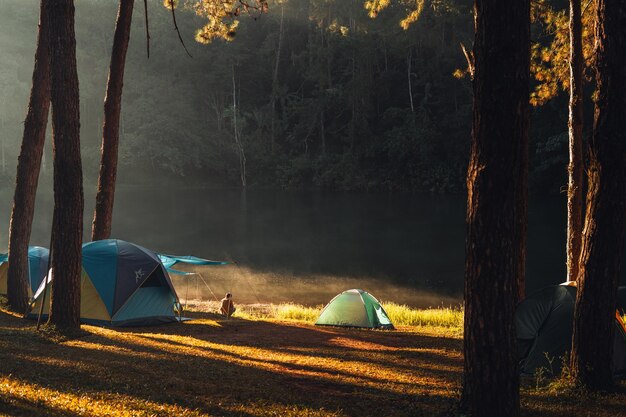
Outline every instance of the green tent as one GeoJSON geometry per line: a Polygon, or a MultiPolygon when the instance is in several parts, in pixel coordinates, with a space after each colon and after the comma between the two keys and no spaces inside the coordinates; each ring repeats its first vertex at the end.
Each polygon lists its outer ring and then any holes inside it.
{"type": "Polygon", "coordinates": [[[372,328],[395,329],[383,308],[375,297],[365,291],[358,289],[351,289],[341,293],[332,299],[328,305],[324,308],[315,324],[320,325],[351,327],[372,328]]]}

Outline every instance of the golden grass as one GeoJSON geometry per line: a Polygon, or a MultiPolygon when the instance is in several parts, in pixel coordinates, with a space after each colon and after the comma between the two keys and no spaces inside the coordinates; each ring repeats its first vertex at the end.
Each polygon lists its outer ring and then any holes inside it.
{"type": "MultiPolygon", "coordinates": [[[[238,311],[235,312],[234,317],[251,320],[266,319],[271,319],[302,322],[313,324],[319,315],[323,306],[309,307],[293,303],[284,303],[282,304],[243,305],[238,307],[238,311]]],[[[212,311],[209,309],[199,309],[196,305],[191,311],[212,311]]]]}
{"type": "MultiPolygon", "coordinates": [[[[418,309],[394,303],[381,303],[394,325],[399,326],[416,326],[434,328],[447,328],[457,332],[462,332],[463,324],[463,312],[461,308],[438,308],[418,309]]],[[[314,324],[324,306],[310,307],[292,303],[285,304],[255,305],[244,305],[235,313],[235,317],[250,319],[269,319],[299,321],[314,324]]]]}
{"type": "MultiPolygon", "coordinates": [[[[401,306],[392,306],[387,312],[420,324],[416,326],[400,325],[395,332],[311,326],[310,322],[320,309],[280,304],[273,308],[240,306],[239,314],[250,315],[253,319],[234,318],[227,320],[211,313],[191,312],[193,320],[185,323],[145,328],[117,329],[83,326],[83,335],[73,339],[52,339],[35,331],[33,323],[0,311],[0,416],[145,416],[284,416],[288,417],[349,416],[454,416],[460,392],[462,371],[461,339],[457,336],[432,335],[439,329],[454,329],[462,315],[454,309],[444,321],[427,313],[423,316],[401,306]]],[[[523,415],[559,417],[590,415],[601,417],[625,415],[626,394],[613,394],[607,397],[582,401],[575,393],[557,393],[525,388],[522,392],[523,415]]]]}
{"type": "Polygon", "coordinates": [[[282,319],[228,320],[208,313],[192,313],[194,320],[185,323],[147,328],[117,329],[83,326],[82,336],[72,339],[53,339],[34,330],[34,323],[0,312],[0,415],[22,416],[41,415],[173,416],[329,416],[370,415],[375,410],[382,415],[438,415],[448,409],[458,395],[460,360],[458,339],[436,339],[416,333],[411,329],[395,332],[371,331],[314,327],[305,323],[318,310],[276,305],[274,314],[282,319]],[[427,402],[415,402],[414,398],[428,398],[427,402]]]}
{"type": "Polygon", "coordinates": [[[398,325],[407,326],[444,327],[462,330],[463,326],[463,311],[459,308],[447,308],[443,307],[439,308],[419,309],[412,308],[408,306],[391,303],[383,303],[383,307],[387,313],[392,322],[398,325]]]}

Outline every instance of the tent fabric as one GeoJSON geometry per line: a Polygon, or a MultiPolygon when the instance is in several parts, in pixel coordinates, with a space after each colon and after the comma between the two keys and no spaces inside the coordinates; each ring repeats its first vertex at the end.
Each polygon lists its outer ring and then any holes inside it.
{"type": "Polygon", "coordinates": [[[82,265],[84,271],[91,280],[99,296],[107,309],[109,316],[113,315],[113,309],[116,281],[117,280],[109,278],[116,276],[117,272],[118,252],[118,241],[113,239],[87,243],[83,245],[82,254],[82,265]]]}
{"type": "MultiPolygon", "coordinates": [[[[29,246],[28,251],[29,279],[29,295],[32,295],[34,291],[38,288],[47,272],[48,265],[49,249],[37,246],[29,246]]],[[[6,294],[7,290],[8,257],[8,253],[2,253],[0,256],[0,294],[6,294]]]]}
{"type": "MultiPolygon", "coordinates": [[[[559,375],[562,367],[562,362],[570,350],[573,330],[573,319],[577,287],[569,285],[558,285],[542,289],[526,298],[518,307],[515,314],[515,321],[518,345],[518,357],[520,361],[520,373],[533,376],[538,369],[543,368],[554,375],[559,375]]],[[[626,373],[626,333],[619,319],[615,323],[616,328],[614,340],[614,375],[621,375],[626,373]]],[[[621,288],[619,292],[626,291],[621,288]]]]}
{"type": "MultiPolygon", "coordinates": [[[[85,323],[114,326],[133,325],[144,325],[178,321],[175,309],[178,299],[176,292],[165,268],[154,253],[138,245],[121,240],[107,239],[84,244],[82,250],[81,321],[85,323]]],[[[36,316],[40,305],[44,286],[43,282],[35,295],[35,303],[30,317],[36,316]]],[[[46,305],[49,301],[49,290],[44,301],[44,311],[48,311],[46,305]]],[[[50,283],[53,277],[49,277],[46,282],[50,283]]]]}
{"type": "Polygon", "coordinates": [[[0,294],[6,295],[8,290],[7,289],[7,282],[8,266],[8,262],[3,262],[1,263],[0,264],[0,294]]]}
{"type": "Polygon", "coordinates": [[[175,255],[158,254],[159,259],[169,273],[181,275],[193,275],[193,273],[187,272],[182,271],[171,268],[178,263],[182,263],[194,265],[226,265],[230,262],[220,261],[216,261],[199,258],[194,256],[186,255],[183,256],[175,255]]]}
{"type": "Polygon", "coordinates": [[[393,329],[394,327],[383,308],[375,297],[365,291],[358,289],[352,289],[343,292],[332,299],[323,310],[315,324],[322,325],[349,327],[376,328],[393,329]]]}

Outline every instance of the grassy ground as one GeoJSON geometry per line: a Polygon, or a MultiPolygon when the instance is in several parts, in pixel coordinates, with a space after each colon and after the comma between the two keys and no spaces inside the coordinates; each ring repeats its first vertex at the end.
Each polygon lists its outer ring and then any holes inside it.
{"type": "MultiPolygon", "coordinates": [[[[436,330],[448,334],[452,333],[461,336],[463,324],[463,313],[461,308],[440,308],[416,309],[394,303],[382,303],[383,307],[392,322],[397,326],[409,326],[425,328],[430,332],[436,330]]],[[[312,307],[291,303],[281,304],[250,304],[239,306],[238,311],[235,312],[234,317],[246,319],[271,319],[297,321],[314,324],[323,309],[323,305],[312,307]]],[[[192,311],[211,312],[218,312],[220,303],[209,301],[189,300],[186,307],[192,311]]]]}
{"type": "MultiPolygon", "coordinates": [[[[146,328],[114,329],[84,326],[84,335],[73,340],[56,340],[35,331],[33,324],[0,310],[0,415],[23,416],[59,415],[64,416],[202,416],[454,416],[460,390],[462,369],[461,340],[458,328],[449,324],[458,321],[458,313],[442,312],[449,319],[431,319],[436,313],[432,311],[424,315],[440,325],[399,326],[397,331],[379,331],[317,327],[310,324],[314,312],[294,306],[240,306],[240,317],[226,320],[207,312],[209,305],[198,305],[191,314],[194,320],[185,323],[146,328]]],[[[626,393],[617,393],[602,397],[590,397],[564,391],[552,392],[550,388],[535,389],[532,382],[521,397],[525,416],[626,416],[626,393]]],[[[410,321],[413,313],[404,311],[410,321]]]]}

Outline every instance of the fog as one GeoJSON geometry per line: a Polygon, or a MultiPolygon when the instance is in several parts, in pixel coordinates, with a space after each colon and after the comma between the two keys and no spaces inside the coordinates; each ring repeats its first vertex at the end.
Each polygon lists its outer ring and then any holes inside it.
{"type": "MultiPolygon", "coordinates": [[[[113,225],[113,237],[134,242],[161,253],[194,256],[237,263],[227,266],[216,266],[185,269],[198,272],[203,276],[173,276],[181,298],[221,298],[226,291],[233,292],[240,303],[293,302],[315,305],[324,303],[340,291],[351,288],[363,288],[383,300],[418,306],[458,305],[462,301],[464,253],[464,197],[409,194],[386,194],[307,191],[251,190],[245,193],[235,189],[156,187],[123,187],[118,188],[113,225]]],[[[529,291],[561,282],[565,272],[564,253],[561,242],[566,232],[560,198],[542,198],[531,199],[530,210],[527,286],[529,291]]],[[[52,197],[48,183],[40,185],[31,244],[49,246],[52,197]]],[[[11,190],[4,190],[0,204],[1,230],[8,230],[11,201],[11,190]]],[[[86,187],[85,240],[89,240],[94,198],[94,189],[86,187]]],[[[0,233],[0,245],[6,248],[7,234],[0,233]]]]}
{"type": "MultiPolygon", "coordinates": [[[[172,32],[170,15],[159,2],[151,2],[151,58],[146,58],[143,20],[138,8],[134,20],[126,71],[120,142],[120,163],[112,237],[134,242],[158,252],[232,261],[237,265],[199,269],[207,285],[198,276],[174,277],[181,296],[212,298],[231,290],[240,302],[295,302],[315,305],[323,303],[340,291],[354,287],[368,290],[378,298],[417,306],[458,305],[463,289],[465,196],[462,188],[451,195],[401,191],[405,180],[419,189],[424,183],[433,191],[453,189],[462,183],[469,128],[469,95],[449,75],[454,68],[459,43],[441,44],[441,38],[419,28],[421,51],[441,51],[450,71],[417,67],[421,92],[428,85],[441,90],[428,111],[428,129],[415,132],[395,132],[394,117],[385,122],[391,133],[365,132],[353,146],[344,135],[345,115],[337,114],[334,137],[330,126],[333,109],[326,110],[329,155],[314,156],[312,124],[307,109],[335,102],[315,102],[315,74],[302,81],[299,66],[311,61],[297,56],[303,49],[298,40],[314,42],[315,38],[305,36],[310,23],[299,2],[289,2],[286,48],[290,48],[281,70],[296,87],[304,83],[311,89],[295,100],[289,114],[302,110],[301,118],[284,120],[290,129],[280,140],[283,152],[269,156],[260,151],[268,133],[263,129],[274,54],[272,47],[278,22],[273,10],[255,26],[246,26],[234,43],[205,46],[192,42],[193,32],[202,22],[182,10],[178,21],[194,58],[188,58],[172,32]],[[210,100],[228,99],[231,63],[237,60],[250,147],[250,188],[246,193],[237,188],[238,164],[227,133],[218,129],[210,100]],[[356,162],[370,160],[377,184],[387,184],[389,192],[367,192],[371,183],[356,162]],[[337,191],[313,191],[311,185],[337,191]],[[441,134],[446,127],[457,129],[449,134],[441,134]],[[404,141],[396,148],[394,134],[404,141]],[[458,109],[454,119],[449,115],[452,108],[458,109]],[[391,148],[371,148],[389,143],[391,148]]],[[[0,146],[0,247],[6,247],[16,162],[21,140],[35,46],[38,5],[36,0],[7,0],[0,18],[0,146]]],[[[76,25],[81,101],[81,137],[85,191],[85,241],[90,237],[101,136],[102,106],[116,7],[113,1],[85,0],[77,3],[76,25]]],[[[565,195],[550,197],[533,196],[530,202],[527,290],[563,281],[565,266],[565,195]]],[[[49,247],[52,212],[52,171],[50,142],[48,138],[42,167],[31,244],[49,247]]],[[[404,90],[394,91],[392,81],[383,101],[373,103],[383,109],[407,106],[404,90]]],[[[401,53],[393,71],[385,71],[385,77],[404,77],[404,46],[400,43],[388,53],[401,53]]],[[[343,39],[340,51],[318,51],[338,56],[356,46],[343,39]]],[[[460,37],[472,24],[459,17],[456,36],[460,37]]],[[[364,84],[363,97],[372,98],[372,86],[364,84]]],[[[373,130],[384,127],[367,114],[373,130]]],[[[363,16],[362,25],[375,25],[379,23],[363,16]]],[[[556,164],[548,172],[566,173],[556,164]]],[[[558,184],[560,176],[551,174],[551,181],[558,184]]],[[[338,76],[336,83],[352,84],[338,76]]],[[[430,61],[418,58],[415,65],[430,61]]]]}

